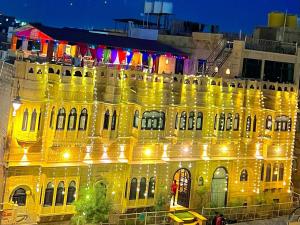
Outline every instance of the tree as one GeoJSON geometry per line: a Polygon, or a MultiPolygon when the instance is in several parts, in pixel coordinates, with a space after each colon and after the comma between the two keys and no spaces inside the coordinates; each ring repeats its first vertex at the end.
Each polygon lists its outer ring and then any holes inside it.
{"type": "Polygon", "coordinates": [[[106,195],[106,187],[100,184],[97,184],[92,187],[87,188],[83,188],[79,193],[79,198],[74,204],[77,212],[72,219],[72,223],[78,225],[89,223],[93,223],[108,222],[109,214],[112,208],[112,203],[110,199],[106,195]]]}

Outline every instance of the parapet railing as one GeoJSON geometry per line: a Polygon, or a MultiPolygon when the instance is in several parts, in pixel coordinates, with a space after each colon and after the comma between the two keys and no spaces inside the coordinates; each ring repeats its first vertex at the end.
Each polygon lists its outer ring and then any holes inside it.
{"type": "Polygon", "coordinates": [[[262,39],[246,38],[245,41],[245,48],[248,49],[253,50],[270,52],[277,53],[293,55],[296,55],[297,53],[297,44],[285,42],[275,41],[262,39]]]}
{"type": "Polygon", "coordinates": [[[275,218],[288,215],[295,209],[300,206],[299,201],[291,201],[293,202],[281,203],[268,204],[256,205],[247,206],[229,207],[207,208],[202,208],[202,215],[209,219],[213,218],[216,212],[223,214],[226,219],[233,220],[239,222],[258,220],[265,219],[275,218]]]}

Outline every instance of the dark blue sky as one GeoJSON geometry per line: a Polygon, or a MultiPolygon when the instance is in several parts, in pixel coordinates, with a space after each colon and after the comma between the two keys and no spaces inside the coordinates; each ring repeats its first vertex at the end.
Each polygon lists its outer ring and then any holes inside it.
{"type": "MultiPolygon", "coordinates": [[[[0,12],[17,17],[26,21],[41,22],[46,25],[59,26],[67,26],[87,28],[89,27],[100,28],[111,27],[115,24],[112,21],[113,18],[131,17],[142,18],[140,14],[143,10],[144,0],[51,0],[0,0],[0,12]]],[[[267,13],[271,11],[287,11],[290,13],[295,13],[300,14],[300,0],[173,0],[175,17],[179,19],[191,20],[208,24],[219,24],[222,31],[232,31],[237,32],[241,29],[249,33],[257,25],[265,25],[267,22],[267,13]]]]}

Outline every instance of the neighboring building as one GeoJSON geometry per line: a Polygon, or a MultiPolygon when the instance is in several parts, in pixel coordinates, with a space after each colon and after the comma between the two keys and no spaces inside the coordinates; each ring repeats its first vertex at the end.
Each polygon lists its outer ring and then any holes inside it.
{"type": "MultiPolygon", "coordinates": [[[[267,202],[289,202],[291,195],[290,185],[297,107],[298,91],[294,76],[290,83],[274,83],[262,80],[234,79],[234,74],[239,75],[242,70],[244,58],[268,57],[298,63],[298,56],[248,50],[243,42],[237,41],[229,46],[218,36],[210,36],[219,41],[209,41],[210,37],[195,33],[193,37],[205,40],[197,46],[204,46],[208,43],[217,46],[209,55],[213,59],[217,51],[230,48],[229,54],[222,64],[226,67],[232,66],[226,77],[193,76],[198,67],[181,51],[157,41],[143,40],[92,33],[83,30],[51,28],[36,24],[19,28],[13,38],[10,54],[17,56],[15,79],[19,81],[22,104],[16,115],[13,128],[10,121],[8,128],[12,135],[6,153],[7,172],[4,202],[16,201],[20,208],[25,209],[34,221],[49,221],[67,218],[74,213],[74,206],[70,204],[77,198],[79,189],[98,182],[107,187],[107,195],[111,196],[118,211],[124,212],[139,208],[153,207],[158,198],[169,194],[172,181],[176,180],[180,187],[176,203],[184,207],[195,208],[202,204],[197,193],[206,189],[208,202],[206,206],[221,207],[234,205],[257,204],[264,198],[267,202]]],[[[219,71],[212,75],[221,76],[221,66],[219,71]]]]}
{"type": "MultiPolygon", "coordinates": [[[[7,132],[9,116],[12,102],[11,103],[13,93],[12,88],[13,77],[15,74],[14,66],[3,62],[4,61],[0,61],[0,100],[1,104],[0,111],[0,177],[3,178],[5,177],[6,169],[5,169],[7,161],[4,157],[4,152],[6,148],[7,138],[8,135],[7,132]]],[[[0,182],[0,210],[2,207],[4,192],[4,188],[5,182],[0,182]]]]}

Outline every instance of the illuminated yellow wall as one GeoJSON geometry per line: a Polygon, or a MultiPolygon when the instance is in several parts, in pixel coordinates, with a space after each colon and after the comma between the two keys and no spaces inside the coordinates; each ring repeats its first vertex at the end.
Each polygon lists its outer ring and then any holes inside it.
{"type": "Polygon", "coordinates": [[[20,92],[23,103],[16,116],[10,118],[9,131],[13,128],[7,153],[9,169],[5,192],[5,201],[9,202],[16,188],[23,187],[28,195],[26,207],[34,218],[45,220],[49,216],[60,214],[68,216],[74,212],[73,206],[66,204],[66,193],[63,206],[55,206],[55,193],[52,207],[43,207],[45,188],[50,181],[54,184],[55,190],[60,181],[65,182],[65,193],[70,182],[75,180],[77,189],[96,182],[103,182],[108,188],[108,192],[114,200],[116,209],[124,212],[131,208],[153,206],[155,199],[151,198],[129,200],[130,180],[135,177],[139,181],[144,176],[147,181],[147,192],[149,179],[154,176],[156,180],[155,197],[169,189],[175,172],[180,168],[187,168],[191,174],[190,208],[194,208],[199,206],[199,197],[196,191],[206,187],[210,193],[213,174],[218,167],[225,167],[228,173],[228,186],[227,205],[233,205],[237,203],[257,204],[257,199],[263,195],[269,203],[278,198],[280,202],[288,201],[290,188],[291,163],[294,143],[295,119],[297,108],[297,89],[293,85],[241,80],[174,75],[166,75],[146,74],[140,71],[122,70],[107,67],[87,68],[79,68],[48,64],[41,64],[16,61],[16,75],[21,87],[20,92]],[[152,111],[165,112],[164,130],[142,129],[142,116],[144,111],[152,111]],[[195,123],[193,129],[180,130],[180,116],[184,110],[187,114],[187,125],[190,112],[203,112],[202,130],[197,130],[195,123]],[[280,180],[265,182],[266,168],[269,163],[274,167],[275,163],[284,165],[284,177],[280,180]],[[225,113],[225,123],[229,114],[239,114],[239,125],[237,129],[223,130],[219,130],[221,113],[225,113]],[[275,131],[276,117],[283,115],[292,120],[286,131],[275,131]],[[56,130],[58,110],[63,107],[67,113],[64,130],[56,130]],[[69,113],[73,107],[77,112],[76,129],[67,130],[69,113]],[[78,130],[80,114],[83,109],[88,111],[87,130],[78,130]],[[35,108],[37,115],[35,130],[30,131],[32,113],[35,108]],[[22,130],[24,110],[28,110],[28,125],[26,130],[22,130]],[[248,173],[248,181],[240,181],[240,174],[244,168],[248,173]],[[104,129],[104,120],[106,111],[110,111],[108,129],[104,129]],[[267,116],[272,116],[272,129],[266,129],[267,116]],[[139,112],[137,128],[133,127],[135,111],[139,112]],[[116,121],[114,131],[111,125],[114,110],[116,113],[116,121]],[[251,126],[247,132],[247,116],[251,116],[251,126]],[[51,110],[54,110],[53,124],[50,128],[51,110]],[[263,180],[261,180],[261,169],[263,163],[265,168],[263,180]],[[203,177],[204,186],[199,186],[199,177],[203,177]],[[175,127],[176,113],[178,113],[177,130],[175,127]],[[72,76],[65,76],[67,69],[72,76]],[[256,131],[253,124],[256,115],[256,131]],[[217,115],[217,122],[214,127],[215,115],[217,115]]]}

